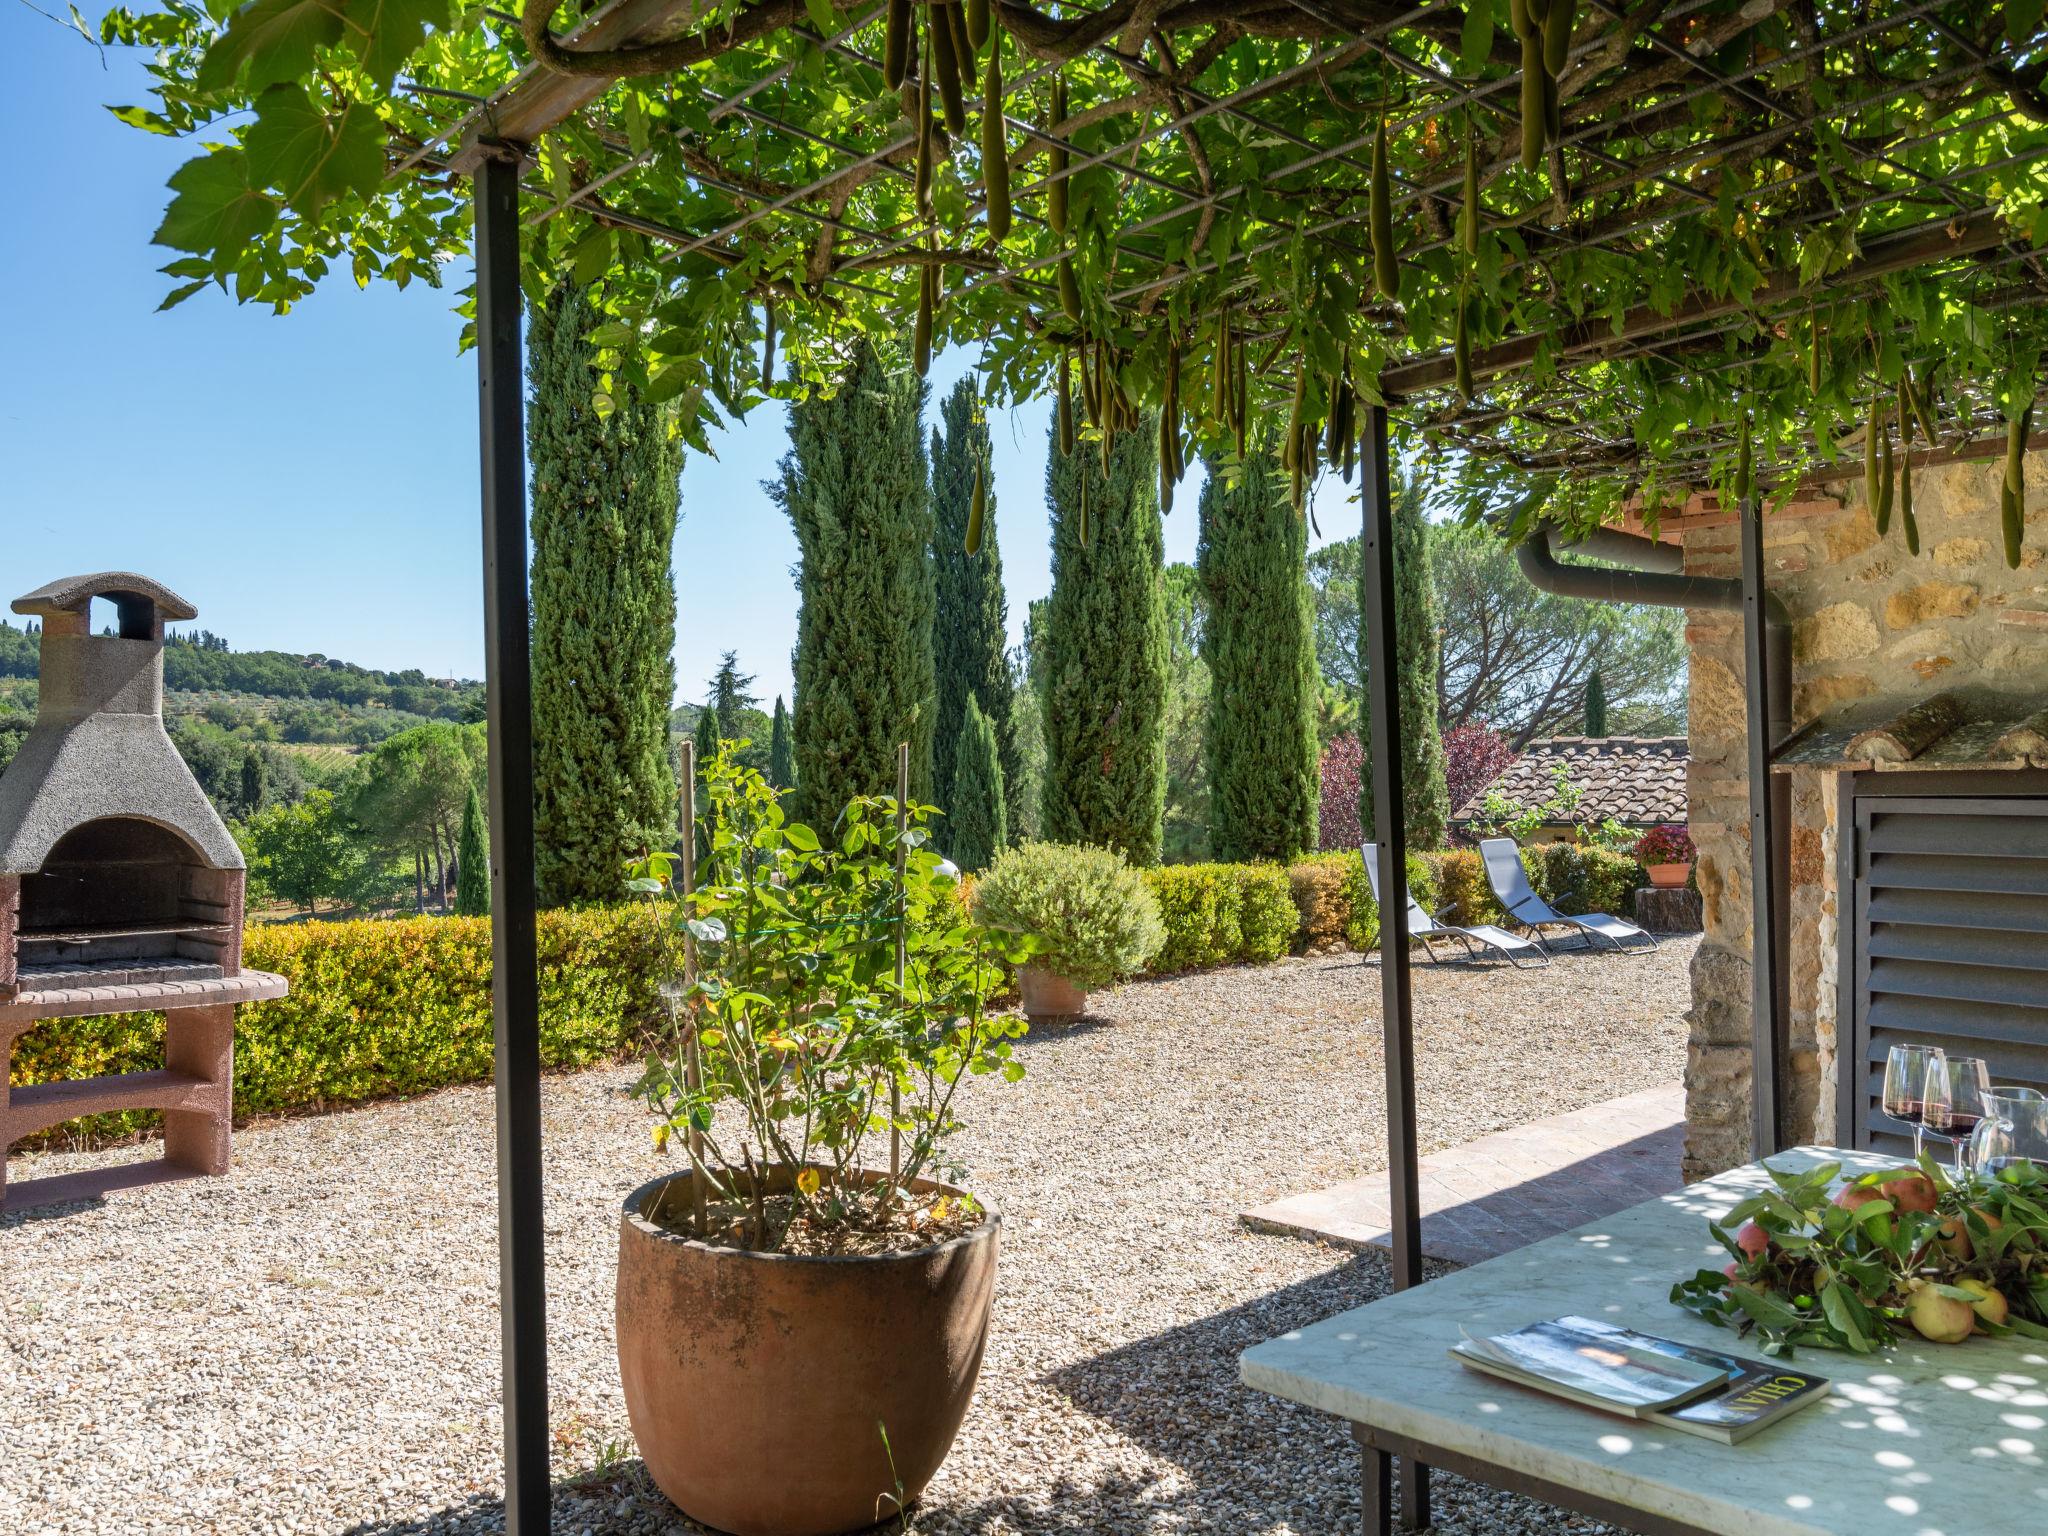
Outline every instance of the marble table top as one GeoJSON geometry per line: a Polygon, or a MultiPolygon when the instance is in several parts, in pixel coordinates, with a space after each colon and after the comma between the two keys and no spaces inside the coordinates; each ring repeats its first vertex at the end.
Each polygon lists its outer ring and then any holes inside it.
{"type": "MultiPolygon", "coordinates": [[[[1769,1180],[1754,1164],[1255,1346],[1241,1357],[1246,1384],[1329,1413],[1694,1525],[1749,1536],[2029,1536],[2048,1531],[2048,1345],[2011,1336],[1942,1347],[1913,1339],[1873,1357],[1802,1348],[1793,1363],[1831,1379],[1831,1397],[1732,1447],[1586,1409],[1464,1369],[1445,1353],[1462,1332],[1495,1333],[1574,1313],[1680,1340],[1757,1356],[1747,1343],[1668,1302],[1673,1280],[1727,1261],[1704,1225],[1769,1180]]],[[[1804,1146],[1773,1157],[1774,1166],[1796,1169],[1839,1157],[1851,1170],[1897,1165],[1891,1158],[1804,1146]]]]}

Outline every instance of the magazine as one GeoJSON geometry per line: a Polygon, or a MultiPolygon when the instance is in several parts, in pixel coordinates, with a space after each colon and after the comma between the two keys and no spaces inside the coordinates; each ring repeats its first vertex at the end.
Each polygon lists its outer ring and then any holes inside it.
{"type": "Polygon", "coordinates": [[[1463,1365],[1596,1408],[1731,1445],[1828,1394],[1828,1381],[1811,1374],[1635,1332],[1581,1317],[1567,1317],[1534,1324],[1509,1334],[1460,1340],[1450,1351],[1463,1365]]]}

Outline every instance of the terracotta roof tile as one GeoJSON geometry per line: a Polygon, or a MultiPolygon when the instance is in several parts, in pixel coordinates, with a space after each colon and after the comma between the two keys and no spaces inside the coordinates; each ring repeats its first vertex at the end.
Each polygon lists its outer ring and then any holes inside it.
{"type": "MultiPolygon", "coordinates": [[[[1688,813],[1686,777],[1689,754],[1687,737],[1558,737],[1532,742],[1490,787],[1525,805],[1543,805],[1553,796],[1552,764],[1562,763],[1573,782],[1583,791],[1578,815],[1592,822],[1610,818],[1632,826],[1686,821],[1688,813]]],[[[1466,822],[1478,815],[1487,790],[1483,788],[1458,809],[1453,822],[1466,822]]]]}

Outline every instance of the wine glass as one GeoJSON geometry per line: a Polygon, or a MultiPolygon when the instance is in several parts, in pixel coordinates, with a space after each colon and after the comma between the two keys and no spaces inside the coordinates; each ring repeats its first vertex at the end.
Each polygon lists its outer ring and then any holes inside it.
{"type": "Polygon", "coordinates": [[[1927,1087],[1938,1078],[1932,1068],[1939,1067],[1938,1081],[1946,1088],[1946,1057],[1942,1048],[1915,1044],[1898,1044],[1888,1050],[1883,1090],[1883,1108],[1888,1117],[1913,1126],[1915,1158],[1919,1156],[1923,1143],[1923,1120],[1927,1087]]]}
{"type": "Polygon", "coordinates": [[[1960,1057],[1946,1058],[1944,1067],[1929,1063],[1929,1084],[1923,1107],[1923,1126],[1951,1141],[1953,1167],[1959,1175],[1964,1170],[1964,1149],[1976,1127],[1987,1114],[1987,1099],[1991,1091],[1988,1065],[1982,1058],[1960,1057]]]}

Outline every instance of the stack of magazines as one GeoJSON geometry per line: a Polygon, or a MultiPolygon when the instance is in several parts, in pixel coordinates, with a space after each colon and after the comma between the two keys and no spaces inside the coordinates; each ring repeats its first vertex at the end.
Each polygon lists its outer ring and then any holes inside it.
{"type": "Polygon", "coordinates": [[[1631,1331],[1581,1317],[1563,1317],[1492,1337],[1465,1337],[1449,1351],[1466,1366],[1589,1406],[1730,1445],[1828,1394],[1827,1379],[1631,1331]]]}

